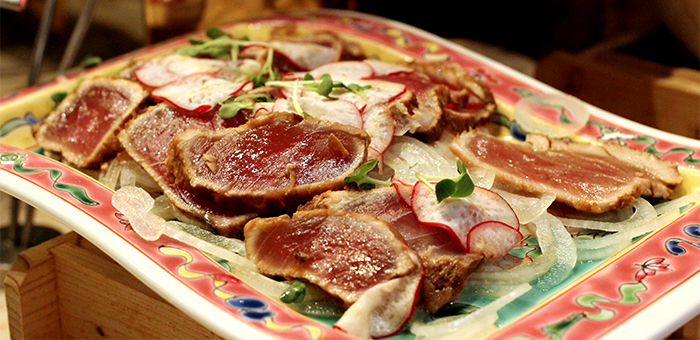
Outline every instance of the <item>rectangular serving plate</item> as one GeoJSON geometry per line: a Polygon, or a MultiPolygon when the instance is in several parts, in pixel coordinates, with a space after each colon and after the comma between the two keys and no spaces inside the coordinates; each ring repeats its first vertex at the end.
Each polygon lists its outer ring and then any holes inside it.
{"type": "MultiPolygon", "coordinates": [[[[155,242],[142,241],[128,226],[128,222],[111,206],[111,190],[63,165],[26,151],[37,145],[31,134],[31,126],[53,109],[52,93],[68,89],[83,76],[116,74],[133,60],[165,53],[188,42],[188,36],[182,36],[111,60],[84,73],[74,72],[46,84],[22,90],[0,99],[0,143],[5,145],[0,150],[0,189],[41,209],[94,243],[159,294],[222,337],[242,339],[263,338],[342,338],[346,336],[323,323],[298,315],[238,281],[213,261],[195,249],[165,236],[155,242]],[[58,189],[51,173],[61,173],[60,182],[75,187],[98,205],[91,205],[77,198],[78,194],[58,189]]],[[[579,263],[570,279],[546,292],[532,291],[499,311],[498,330],[486,337],[497,339],[599,338],[618,340],[620,336],[647,339],[662,338],[700,312],[700,292],[695,288],[700,282],[700,261],[692,261],[700,247],[696,226],[700,213],[693,202],[678,219],[635,243],[607,260],[579,263]]],[[[234,36],[247,36],[254,40],[265,39],[272,26],[293,23],[303,29],[328,29],[361,45],[369,56],[389,61],[410,60],[436,61],[447,60],[459,63],[471,74],[485,82],[491,89],[503,114],[501,134],[508,135],[513,123],[513,106],[526,94],[561,92],[449,41],[402,23],[356,12],[323,10],[281,15],[226,25],[221,28],[234,36]]],[[[579,134],[581,139],[603,142],[613,140],[639,150],[651,152],[679,164],[685,182],[674,194],[678,196],[696,191],[699,186],[700,142],[649,128],[588,105],[592,117],[579,134]]],[[[403,332],[394,338],[411,338],[403,332]]],[[[203,32],[190,35],[202,37],[203,32]]]]}

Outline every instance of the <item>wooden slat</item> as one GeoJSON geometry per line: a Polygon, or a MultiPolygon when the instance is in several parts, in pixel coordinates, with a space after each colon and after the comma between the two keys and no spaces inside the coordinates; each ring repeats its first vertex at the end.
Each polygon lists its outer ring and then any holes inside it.
{"type": "Polygon", "coordinates": [[[164,300],[93,245],[74,233],[69,233],[23,252],[8,273],[5,282],[11,339],[24,339],[72,338],[79,339],[222,339],[164,300]]]}
{"type": "Polygon", "coordinates": [[[535,74],[536,78],[554,87],[610,112],[645,125],[690,138],[700,138],[700,72],[694,69],[674,67],[640,58],[636,56],[616,52],[630,39],[622,39],[602,43],[580,53],[558,51],[542,59],[538,62],[535,74]]]}
{"type": "Polygon", "coordinates": [[[197,323],[183,313],[166,302],[116,263],[96,255],[85,249],[71,244],[67,244],[51,249],[55,260],[61,321],[64,337],[86,339],[100,338],[131,339],[137,338],[164,339],[182,338],[219,339],[215,334],[197,323]]]}
{"type": "Polygon", "coordinates": [[[8,272],[4,281],[8,312],[10,335],[12,339],[36,339],[61,338],[60,317],[58,306],[58,297],[56,293],[56,278],[53,258],[49,252],[51,248],[62,244],[77,244],[79,237],[76,233],[70,233],[50,240],[37,247],[30,248],[20,253],[8,272]]]}

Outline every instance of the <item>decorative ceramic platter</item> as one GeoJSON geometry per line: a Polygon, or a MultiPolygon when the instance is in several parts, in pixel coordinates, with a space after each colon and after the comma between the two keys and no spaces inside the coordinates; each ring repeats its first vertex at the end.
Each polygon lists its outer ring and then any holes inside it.
{"type": "MultiPolygon", "coordinates": [[[[222,337],[240,339],[339,339],[352,337],[331,327],[328,321],[308,318],[263,295],[235,278],[224,266],[191,247],[165,235],[156,241],[145,241],[131,230],[129,223],[111,204],[112,191],[87,176],[57,162],[28,150],[36,146],[29,128],[52,109],[51,93],[67,89],[78,75],[73,73],[63,80],[23,90],[0,99],[0,189],[44,211],[92,242],[168,301],[222,337]]],[[[579,261],[569,279],[546,292],[532,290],[500,310],[497,326],[486,339],[541,339],[624,338],[651,339],[664,337],[700,312],[700,261],[693,260],[700,255],[700,211],[692,201],[673,222],[646,236],[604,261],[579,261]]],[[[302,28],[331,30],[361,45],[368,55],[390,61],[418,59],[426,61],[449,60],[461,64],[469,73],[485,82],[496,96],[500,113],[496,123],[504,133],[517,137],[518,127],[511,113],[521,98],[560,92],[448,41],[404,24],[354,12],[320,11],[306,14],[291,14],[228,25],[221,28],[235,36],[247,35],[252,39],[263,38],[272,25],[294,22],[302,28]]],[[[600,141],[615,141],[678,163],[685,182],[676,192],[677,196],[695,191],[700,185],[700,142],[648,128],[588,105],[591,116],[579,134],[581,138],[600,141]]],[[[117,58],[90,70],[90,74],[115,74],[131,59],[155,55],[187,43],[186,36],[117,58]]],[[[402,332],[392,338],[411,339],[411,333],[402,332]]]]}

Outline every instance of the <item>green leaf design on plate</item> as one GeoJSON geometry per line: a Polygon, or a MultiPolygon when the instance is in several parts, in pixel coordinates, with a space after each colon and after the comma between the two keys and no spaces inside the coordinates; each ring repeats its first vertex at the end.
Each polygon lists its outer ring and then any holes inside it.
{"type": "Polygon", "coordinates": [[[24,167],[24,162],[28,156],[24,154],[16,152],[4,152],[0,154],[0,164],[13,164],[13,170],[22,174],[33,174],[46,171],[53,183],[54,188],[68,193],[84,205],[93,206],[99,205],[100,203],[90,198],[84,188],[72,184],[60,183],[59,180],[63,174],[62,171],[55,169],[29,168],[24,167]]]}

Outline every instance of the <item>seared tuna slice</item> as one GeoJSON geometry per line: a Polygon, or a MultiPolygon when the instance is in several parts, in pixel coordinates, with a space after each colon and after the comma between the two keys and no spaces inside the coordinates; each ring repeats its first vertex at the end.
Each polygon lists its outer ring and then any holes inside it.
{"type": "Polygon", "coordinates": [[[480,81],[467,73],[462,66],[456,63],[439,62],[437,63],[413,63],[412,65],[416,72],[426,75],[435,83],[446,85],[446,99],[442,103],[443,112],[446,128],[453,131],[463,131],[474,127],[488,120],[496,112],[496,104],[493,95],[488,87],[480,81]]]}
{"type": "Polygon", "coordinates": [[[242,236],[243,224],[258,214],[251,211],[209,200],[205,197],[198,197],[175,183],[168,171],[166,164],[169,145],[175,135],[189,129],[206,129],[215,130],[237,126],[244,122],[242,114],[230,119],[221,119],[215,110],[203,113],[194,113],[178,109],[166,103],[162,103],[148,108],[128,125],[119,135],[119,140],[131,157],[139,163],[153,178],[160,186],[164,193],[175,206],[192,217],[206,222],[224,236],[242,236]]]}
{"type": "Polygon", "coordinates": [[[254,219],[245,225],[246,252],[249,259],[265,274],[306,280],[317,285],[344,302],[349,308],[336,326],[354,335],[365,337],[384,337],[397,333],[411,316],[418,297],[418,292],[423,276],[423,269],[416,253],[408,247],[399,234],[385,222],[373,216],[329,209],[296,212],[291,218],[287,215],[264,219],[254,219]]]}
{"type": "Polygon", "coordinates": [[[122,126],[140,107],[149,92],[136,82],[124,79],[109,77],[99,77],[83,80],[76,90],[65,98],[47,117],[43,122],[33,127],[34,136],[40,146],[47,150],[60,153],[64,159],[75,166],[85,168],[98,166],[103,161],[115,155],[122,149],[115,135],[121,130],[122,126]]]}
{"type": "Polygon", "coordinates": [[[214,201],[243,206],[262,212],[296,209],[298,205],[327,190],[337,190],[344,186],[344,178],[348,176],[366,160],[369,138],[364,131],[349,126],[283,112],[277,112],[248,121],[245,125],[235,128],[216,131],[204,130],[188,130],[176,136],[171,144],[167,165],[176,182],[190,189],[196,196],[209,197],[214,201]]]}
{"type": "Polygon", "coordinates": [[[307,204],[301,207],[300,210],[321,209],[326,208],[373,215],[388,223],[398,231],[406,241],[409,246],[417,252],[421,259],[426,272],[421,291],[421,298],[423,307],[432,312],[437,311],[441,306],[454,300],[462,290],[466,279],[481,261],[482,255],[466,253],[448,231],[444,228],[422,224],[416,218],[411,208],[399,195],[394,187],[384,187],[366,191],[329,191],[317,196],[307,204]]]}
{"type": "Polygon", "coordinates": [[[513,190],[538,196],[547,193],[555,193],[557,201],[584,212],[601,213],[623,207],[641,196],[668,198],[682,179],[677,169],[677,164],[660,159],[653,155],[621,146],[569,142],[562,140],[550,140],[542,136],[529,136],[529,144],[511,143],[473,130],[456,137],[449,148],[457,156],[469,167],[479,167],[495,170],[497,182],[513,190]]]}

